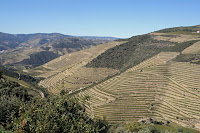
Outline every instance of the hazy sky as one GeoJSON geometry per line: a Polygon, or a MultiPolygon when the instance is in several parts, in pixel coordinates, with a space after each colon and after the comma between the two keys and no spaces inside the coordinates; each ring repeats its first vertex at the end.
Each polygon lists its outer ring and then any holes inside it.
{"type": "Polygon", "coordinates": [[[197,25],[200,24],[200,0],[0,0],[0,32],[13,33],[17,34],[20,33],[39,33],[37,32],[47,33],[56,32],[71,35],[79,35],[83,36],[87,35],[94,36],[103,36],[126,37],[130,37],[135,35],[142,34],[165,28],[169,27],[197,25]]]}

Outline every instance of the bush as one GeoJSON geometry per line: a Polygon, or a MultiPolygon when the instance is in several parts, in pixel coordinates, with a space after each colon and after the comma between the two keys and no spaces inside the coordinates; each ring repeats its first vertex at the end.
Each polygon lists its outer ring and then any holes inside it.
{"type": "Polygon", "coordinates": [[[160,131],[153,126],[147,126],[149,127],[142,128],[142,129],[137,132],[139,133],[160,133],[160,131]]]}
{"type": "Polygon", "coordinates": [[[116,133],[132,133],[130,131],[125,129],[126,128],[120,127],[119,126],[116,130],[116,133]]]}
{"type": "Polygon", "coordinates": [[[20,108],[20,117],[14,120],[15,124],[15,128],[13,129],[14,131],[29,132],[71,132],[75,133],[88,132],[107,132],[108,128],[108,123],[102,120],[97,120],[89,118],[85,112],[85,109],[79,104],[77,100],[68,98],[68,96],[64,95],[60,95],[58,96],[52,97],[48,99],[36,99],[30,104],[32,105],[25,105],[20,108]]]}
{"type": "Polygon", "coordinates": [[[27,90],[19,85],[18,83],[10,81],[5,79],[1,79],[0,82],[0,125],[5,127],[6,129],[10,129],[12,128],[12,124],[11,123],[14,117],[18,117],[19,113],[18,114],[21,102],[22,103],[26,103],[27,101],[31,100],[32,96],[28,94],[27,90]]]}

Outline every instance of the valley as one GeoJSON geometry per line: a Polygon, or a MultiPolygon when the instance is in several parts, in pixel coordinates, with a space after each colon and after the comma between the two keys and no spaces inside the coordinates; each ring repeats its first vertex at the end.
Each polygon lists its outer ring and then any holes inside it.
{"type": "MultiPolygon", "coordinates": [[[[17,72],[27,75],[30,75],[39,80],[37,83],[49,96],[56,96],[66,92],[70,98],[78,100],[85,108],[87,113],[91,119],[99,119],[108,121],[112,125],[143,121],[144,123],[149,120],[164,123],[175,123],[182,126],[200,131],[200,65],[200,35],[193,32],[200,29],[199,25],[190,27],[181,27],[166,29],[142,35],[136,36],[126,39],[119,39],[114,41],[96,40],[90,40],[65,38],[61,40],[46,44],[34,47],[29,50],[25,48],[20,52],[16,49],[16,58],[14,58],[8,54],[10,56],[4,65],[10,69],[19,67],[17,72]],[[68,44],[70,39],[69,49],[63,46],[68,44]],[[25,63],[25,66],[19,63],[20,62],[17,58],[22,59],[21,63],[25,63]],[[55,45],[57,45],[61,48],[56,50],[52,48],[56,48],[55,45]],[[39,62],[35,62],[31,59],[37,60],[41,58],[39,62]],[[52,56],[49,52],[53,52],[52,56]],[[37,55],[38,50],[40,54],[37,55]],[[24,58],[20,57],[24,55],[24,58]],[[31,57],[25,57],[27,55],[31,57]],[[75,47],[80,44],[80,46],[75,47]]],[[[38,94],[44,98],[43,91],[38,90],[38,94]]],[[[3,53],[0,57],[4,59],[7,53],[3,53]]]]}

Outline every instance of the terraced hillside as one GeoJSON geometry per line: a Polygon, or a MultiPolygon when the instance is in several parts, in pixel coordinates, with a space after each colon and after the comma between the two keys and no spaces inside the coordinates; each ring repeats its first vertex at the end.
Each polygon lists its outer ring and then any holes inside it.
{"type": "Polygon", "coordinates": [[[50,92],[55,94],[60,92],[60,90],[65,89],[72,90],[83,87],[88,86],[105,78],[118,72],[118,70],[106,68],[88,68],[84,67],[86,64],[108,49],[113,47],[122,43],[125,43],[123,41],[119,42],[111,42],[93,47],[82,51],[69,54],[60,57],[45,64],[41,67],[33,71],[33,70],[29,71],[33,73],[35,72],[39,72],[42,74],[37,76],[42,77],[47,78],[38,84],[48,89],[50,92]]]}
{"type": "MultiPolygon", "coordinates": [[[[93,47],[89,49],[83,50],[79,52],[70,53],[55,59],[37,68],[23,71],[30,74],[34,74],[34,76],[46,78],[38,84],[46,88],[51,92],[55,94],[60,92],[60,90],[64,89],[71,90],[75,90],[97,83],[102,80],[119,72],[126,71],[127,69],[139,64],[143,61],[150,58],[154,61],[153,63],[164,63],[168,61],[166,57],[167,52],[161,54],[160,52],[164,51],[175,52],[180,52],[197,42],[199,38],[197,36],[189,35],[186,36],[190,36],[191,40],[189,41],[184,40],[185,35],[164,35],[173,38],[179,38],[177,42],[170,40],[164,40],[156,38],[158,33],[153,33],[144,35],[132,37],[132,38],[119,41],[112,42],[105,44],[93,47]],[[151,57],[159,53],[162,57],[163,55],[162,60],[156,56],[152,59],[151,57]],[[183,39],[183,41],[179,40],[183,39]]],[[[176,53],[169,55],[174,58],[178,55],[176,53]]],[[[138,67],[134,67],[135,70],[138,67]]],[[[150,65],[156,65],[152,64],[150,65]]]]}
{"type": "Polygon", "coordinates": [[[166,120],[177,123],[182,125],[191,127],[200,130],[200,77],[198,73],[200,72],[200,66],[195,64],[180,62],[176,62],[170,61],[173,59],[179,54],[175,52],[163,52],[143,62],[121,74],[103,82],[91,88],[80,91],[78,94],[74,95],[76,97],[81,101],[83,101],[87,98],[86,104],[88,113],[93,117],[105,118],[112,123],[120,123],[132,121],[137,121],[144,118],[152,118],[158,120],[166,120]]]}
{"type": "Polygon", "coordinates": [[[65,89],[70,91],[70,95],[76,97],[83,103],[91,117],[105,118],[112,123],[122,123],[142,120],[147,118],[151,118],[160,121],[166,121],[173,122],[200,130],[200,78],[198,73],[200,72],[200,66],[196,64],[200,63],[199,53],[199,44],[200,36],[192,31],[187,31],[187,33],[182,34],[175,32],[157,32],[144,35],[138,36],[123,40],[97,46],[91,48],[86,50],[65,55],[60,57],[32,70],[28,70],[29,73],[36,73],[36,76],[47,78],[39,83],[40,85],[48,89],[51,93],[56,94],[65,89]]]}

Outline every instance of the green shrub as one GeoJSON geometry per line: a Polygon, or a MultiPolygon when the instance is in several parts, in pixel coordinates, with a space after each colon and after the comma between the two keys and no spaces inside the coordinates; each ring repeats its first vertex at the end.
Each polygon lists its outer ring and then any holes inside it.
{"type": "Polygon", "coordinates": [[[116,129],[116,133],[132,133],[130,131],[122,127],[119,127],[116,129]]]}
{"type": "Polygon", "coordinates": [[[16,119],[15,120],[15,126],[14,131],[31,132],[67,132],[67,133],[71,132],[76,133],[89,132],[93,133],[94,132],[107,132],[108,128],[107,122],[106,122],[102,120],[98,120],[89,118],[85,112],[85,110],[82,105],[80,105],[76,99],[71,99],[67,97],[69,96],[64,95],[60,95],[58,96],[52,97],[48,99],[36,99],[32,101],[31,105],[25,105],[20,108],[20,117],[16,119]]]}
{"type": "Polygon", "coordinates": [[[7,129],[11,129],[12,127],[12,123],[11,123],[14,117],[18,117],[19,113],[18,114],[20,106],[20,105],[22,102],[25,103],[31,100],[32,98],[32,96],[28,94],[27,90],[23,87],[21,87],[18,83],[10,81],[5,79],[1,79],[0,82],[0,125],[5,127],[7,129]]]}

